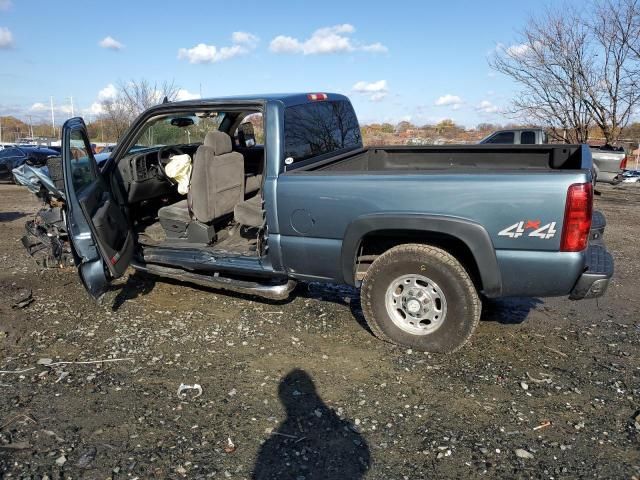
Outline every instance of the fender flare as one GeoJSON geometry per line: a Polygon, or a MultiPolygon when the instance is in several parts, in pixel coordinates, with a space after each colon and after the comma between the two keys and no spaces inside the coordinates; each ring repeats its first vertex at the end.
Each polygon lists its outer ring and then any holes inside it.
{"type": "Polygon", "coordinates": [[[344,280],[348,285],[355,285],[354,265],[360,243],[363,237],[377,231],[389,230],[422,231],[449,235],[463,242],[468,248],[473,256],[479,271],[482,287],[482,292],[489,297],[499,297],[502,290],[501,276],[494,246],[488,233],[484,227],[477,223],[463,218],[450,216],[403,213],[380,213],[361,216],[350,223],[346,230],[342,246],[341,257],[342,269],[344,280]]]}

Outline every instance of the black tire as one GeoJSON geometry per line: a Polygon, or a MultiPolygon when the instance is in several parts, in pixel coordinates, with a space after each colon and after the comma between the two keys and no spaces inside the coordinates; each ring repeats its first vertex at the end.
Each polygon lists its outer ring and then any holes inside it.
{"type": "Polygon", "coordinates": [[[481,301],[473,282],[464,267],[451,255],[442,249],[427,245],[415,244],[405,244],[390,249],[376,259],[367,271],[361,290],[361,303],[365,318],[374,335],[385,341],[427,352],[442,353],[450,353],[460,349],[469,339],[480,321],[481,301]],[[438,327],[432,332],[425,334],[415,334],[407,332],[396,324],[388,312],[386,304],[386,297],[391,285],[400,278],[409,275],[425,276],[435,283],[444,298],[446,309],[438,327]]]}

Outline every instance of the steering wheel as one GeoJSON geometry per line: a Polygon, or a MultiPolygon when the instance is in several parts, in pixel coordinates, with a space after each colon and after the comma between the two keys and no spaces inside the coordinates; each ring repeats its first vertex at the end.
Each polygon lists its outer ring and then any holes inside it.
{"type": "Polygon", "coordinates": [[[168,162],[169,163],[171,155],[181,155],[185,153],[178,147],[174,146],[164,146],[159,149],[157,153],[158,169],[163,177],[167,180],[173,185],[177,185],[177,181],[173,178],[168,176],[165,170],[165,167],[168,162]]]}

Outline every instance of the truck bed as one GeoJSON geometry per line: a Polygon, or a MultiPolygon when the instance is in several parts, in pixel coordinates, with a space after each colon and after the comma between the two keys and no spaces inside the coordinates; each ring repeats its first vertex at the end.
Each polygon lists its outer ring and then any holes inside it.
{"type": "Polygon", "coordinates": [[[411,171],[422,170],[464,170],[468,173],[480,170],[575,170],[591,168],[591,157],[588,149],[580,145],[528,145],[524,146],[504,145],[455,145],[453,146],[431,146],[421,147],[394,146],[374,147],[340,158],[336,158],[317,163],[304,170],[342,172],[360,172],[367,171],[378,172],[407,170],[411,171]]]}
{"type": "Polygon", "coordinates": [[[567,295],[585,266],[584,252],[559,252],[568,189],[571,185],[590,182],[591,156],[586,147],[566,145],[505,146],[501,145],[472,145],[474,146],[375,147],[316,162],[314,166],[291,169],[278,177],[277,217],[280,221],[278,231],[270,230],[270,239],[277,238],[285,253],[283,259],[293,276],[303,271],[308,279],[339,278],[342,273],[341,260],[345,250],[343,241],[357,222],[371,223],[386,217],[403,218],[397,225],[385,220],[381,231],[408,228],[420,217],[428,216],[432,219],[451,218],[476,225],[485,230],[500,271],[502,286],[500,294],[505,296],[534,294],[542,296],[567,295]],[[550,236],[530,235],[532,227],[523,235],[509,235],[520,222],[551,230],[550,236]],[[522,274],[522,265],[527,265],[526,275],[522,274]],[[312,245],[314,255],[308,255],[312,245]]]}

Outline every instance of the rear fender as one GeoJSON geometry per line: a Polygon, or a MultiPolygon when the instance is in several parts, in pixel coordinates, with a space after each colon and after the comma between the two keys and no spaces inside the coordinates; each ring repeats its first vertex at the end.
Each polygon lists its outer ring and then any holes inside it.
{"type": "Polygon", "coordinates": [[[383,213],[367,215],[358,218],[349,224],[343,242],[341,256],[342,270],[345,282],[351,285],[355,285],[355,262],[362,239],[367,235],[380,231],[391,230],[446,234],[459,240],[465,244],[471,253],[477,265],[482,286],[482,293],[489,297],[499,297],[502,290],[501,278],[494,247],[488,233],[483,226],[466,219],[448,216],[401,213],[383,213]]]}

